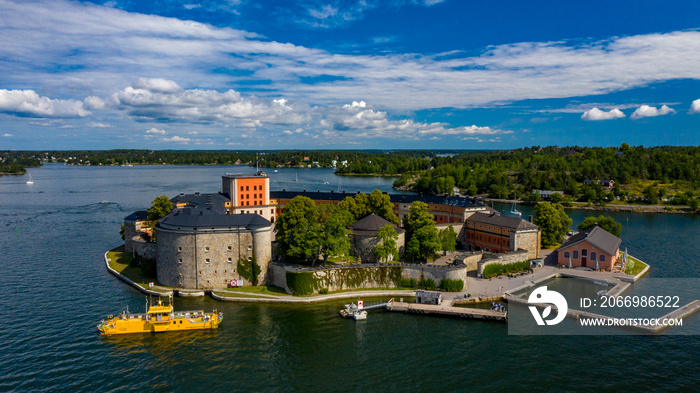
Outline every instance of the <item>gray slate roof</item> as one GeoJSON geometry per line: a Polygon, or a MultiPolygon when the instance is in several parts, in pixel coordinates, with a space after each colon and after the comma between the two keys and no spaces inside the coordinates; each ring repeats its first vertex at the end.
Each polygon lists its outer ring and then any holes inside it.
{"type": "Polygon", "coordinates": [[[220,193],[209,193],[203,194],[198,193],[194,194],[180,194],[170,200],[175,205],[179,203],[185,203],[190,207],[195,207],[203,209],[213,210],[221,214],[226,214],[226,209],[223,203],[231,199],[220,193]]]}
{"type": "Polygon", "coordinates": [[[559,248],[560,249],[570,246],[581,241],[585,240],[610,255],[615,255],[621,244],[621,239],[608,232],[596,225],[593,227],[572,236],[564,242],[562,244],[559,248]]]}
{"type": "Polygon", "coordinates": [[[183,208],[181,209],[176,209],[159,221],[158,225],[163,228],[172,229],[175,227],[198,228],[204,230],[212,228],[227,228],[244,227],[248,228],[255,227],[265,227],[273,225],[270,221],[257,214],[222,214],[215,211],[197,208],[183,208]]]}
{"type": "MultiPolygon", "coordinates": [[[[480,207],[484,207],[483,202],[474,198],[468,198],[452,196],[448,197],[444,196],[405,194],[388,194],[392,203],[406,203],[410,204],[414,201],[421,201],[428,204],[440,204],[452,206],[469,208],[480,207]]],[[[324,200],[341,201],[349,196],[354,197],[357,193],[336,192],[306,191],[289,191],[283,190],[281,191],[270,191],[270,198],[275,199],[279,198],[290,199],[299,195],[308,197],[313,200],[324,200]]]]}
{"type": "Polygon", "coordinates": [[[148,211],[144,210],[139,210],[141,211],[136,211],[132,213],[123,220],[136,221],[144,221],[147,219],[148,215],[148,211]]]}
{"type": "Polygon", "coordinates": [[[395,224],[373,213],[365,217],[350,225],[349,227],[353,232],[370,233],[377,233],[381,228],[387,224],[393,226],[397,233],[404,231],[398,228],[397,228],[395,224]]]}
{"type": "Polygon", "coordinates": [[[502,216],[497,213],[486,214],[477,212],[468,217],[465,222],[474,222],[493,225],[518,230],[531,230],[538,229],[538,226],[526,220],[514,217],[502,216]]]}

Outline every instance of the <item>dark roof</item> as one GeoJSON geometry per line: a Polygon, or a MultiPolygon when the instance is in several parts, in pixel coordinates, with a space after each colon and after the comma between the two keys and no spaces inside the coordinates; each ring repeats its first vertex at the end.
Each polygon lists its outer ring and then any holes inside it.
{"type": "Polygon", "coordinates": [[[372,233],[376,234],[379,230],[387,224],[393,226],[397,233],[404,231],[398,228],[397,228],[395,224],[373,213],[348,226],[355,233],[372,233]]]}
{"type": "Polygon", "coordinates": [[[230,200],[228,197],[221,193],[208,193],[204,194],[197,193],[193,194],[180,194],[170,200],[175,205],[179,203],[185,203],[189,207],[195,207],[200,209],[213,210],[220,214],[225,214],[227,209],[225,207],[223,203],[230,200]]]}
{"type": "Polygon", "coordinates": [[[538,226],[526,220],[514,217],[502,216],[500,214],[493,212],[488,214],[477,212],[468,217],[464,222],[475,222],[487,224],[519,230],[529,230],[538,229],[538,226]]]}
{"type": "Polygon", "coordinates": [[[124,220],[137,221],[142,221],[146,220],[148,215],[148,211],[144,210],[140,210],[142,211],[136,211],[131,214],[124,219],[124,220]]]}
{"type": "MultiPolygon", "coordinates": [[[[481,207],[485,206],[482,202],[475,199],[462,197],[407,194],[388,194],[392,203],[411,203],[415,201],[421,201],[428,204],[439,204],[460,207],[481,207]]],[[[308,197],[313,200],[322,200],[341,201],[349,196],[354,196],[358,193],[334,192],[308,191],[270,191],[270,199],[276,199],[280,198],[285,199],[291,199],[299,195],[308,197]]]]}
{"type": "Polygon", "coordinates": [[[244,227],[248,228],[255,227],[266,227],[272,225],[270,221],[257,214],[221,214],[211,209],[189,208],[176,209],[159,221],[158,226],[167,229],[174,229],[174,227],[182,227],[207,229],[210,228],[223,228],[244,227]]]}
{"type": "Polygon", "coordinates": [[[604,251],[610,255],[614,255],[621,244],[621,239],[597,226],[587,229],[572,236],[570,238],[563,242],[559,249],[567,247],[584,240],[604,251]]]}

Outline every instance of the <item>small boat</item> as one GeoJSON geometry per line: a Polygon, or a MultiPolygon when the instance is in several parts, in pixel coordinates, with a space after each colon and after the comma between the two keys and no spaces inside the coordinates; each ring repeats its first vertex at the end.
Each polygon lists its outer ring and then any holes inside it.
{"type": "Polygon", "coordinates": [[[324,184],[331,184],[327,181],[325,181],[324,184]]]}
{"type": "Polygon", "coordinates": [[[596,293],[596,294],[598,297],[602,297],[606,295],[608,291],[604,290],[601,290],[596,293]]]}
{"type": "Polygon", "coordinates": [[[345,318],[352,318],[357,321],[358,320],[367,320],[367,311],[359,309],[357,305],[353,301],[353,303],[345,305],[343,310],[340,311],[341,316],[345,318]]]}
{"type": "Polygon", "coordinates": [[[132,314],[127,310],[116,316],[108,315],[107,320],[103,320],[96,326],[102,335],[106,335],[159,332],[185,330],[216,329],[223,319],[223,313],[219,313],[215,310],[211,313],[206,313],[200,310],[175,312],[173,309],[172,296],[169,296],[167,304],[159,297],[157,302],[150,304],[150,297],[147,301],[146,308],[147,312],[142,314],[132,314]]]}
{"type": "Polygon", "coordinates": [[[517,207],[515,201],[514,201],[510,211],[510,214],[515,215],[513,216],[521,217],[522,213],[516,209],[518,208],[517,207]]]}
{"type": "Polygon", "coordinates": [[[110,202],[106,200],[103,200],[99,203],[103,204],[107,204],[110,202]]]}
{"type": "Polygon", "coordinates": [[[26,181],[26,184],[30,184],[28,185],[34,184],[33,177],[32,179],[31,173],[27,172],[27,173],[29,176],[29,180],[26,181]]]}
{"type": "Polygon", "coordinates": [[[276,173],[279,171],[276,169],[272,172],[276,173]]]}

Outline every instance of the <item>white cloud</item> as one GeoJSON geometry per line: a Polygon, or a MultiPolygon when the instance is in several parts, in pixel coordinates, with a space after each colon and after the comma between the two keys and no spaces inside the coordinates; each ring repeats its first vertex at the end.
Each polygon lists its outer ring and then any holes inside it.
{"type": "Polygon", "coordinates": [[[282,133],[282,134],[287,135],[293,135],[294,133],[292,131],[288,130],[284,130],[282,133]]]}
{"type": "Polygon", "coordinates": [[[689,111],[690,114],[695,114],[700,113],[700,99],[699,99],[692,101],[691,107],[689,111]]]}
{"type": "MultiPolygon", "coordinates": [[[[85,91],[80,98],[93,94],[105,96],[121,88],[138,76],[158,76],[133,88],[154,92],[175,94],[178,86],[198,86],[204,91],[218,91],[224,86],[236,87],[241,79],[245,79],[247,88],[254,90],[261,81],[260,94],[281,95],[298,105],[336,105],[347,97],[371,98],[373,104],[389,110],[416,110],[451,107],[462,108],[495,105],[520,100],[599,95],[674,79],[700,79],[700,30],[618,37],[594,42],[569,41],[516,43],[485,48],[482,54],[472,57],[459,52],[448,56],[405,53],[368,55],[341,54],[263,39],[250,32],[157,16],[132,13],[92,4],[56,0],[37,6],[31,2],[0,2],[0,26],[5,44],[0,46],[0,58],[7,59],[0,67],[6,82],[12,85],[62,87],[69,81],[80,81],[85,91]],[[73,70],[62,75],[21,64],[54,64],[73,70]],[[327,82],[299,84],[300,77],[318,78],[327,82]],[[153,81],[158,79],[178,81],[179,85],[161,85],[153,81]]],[[[341,16],[349,5],[343,7],[335,14],[341,16]]],[[[319,5],[306,8],[319,10],[324,15],[319,5]]]]}
{"type": "Polygon", "coordinates": [[[675,111],[666,105],[662,105],[660,109],[646,105],[642,105],[629,117],[634,120],[647,117],[652,117],[664,115],[671,114],[675,113],[675,111]]]}
{"type": "Polygon", "coordinates": [[[582,120],[591,121],[609,120],[613,119],[624,118],[625,114],[616,108],[606,112],[597,108],[593,108],[584,112],[581,117],[582,120]]]}
{"type": "Polygon", "coordinates": [[[90,122],[88,125],[88,127],[95,128],[110,128],[113,127],[109,124],[97,122],[90,122]]]}
{"type": "Polygon", "coordinates": [[[201,8],[201,4],[186,4],[182,7],[188,10],[199,8],[201,8]]]}
{"type": "Polygon", "coordinates": [[[159,121],[198,122],[202,123],[225,122],[230,125],[253,128],[260,127],[266,124],[298,124],[305,120],[303,112],[288,104],[287,99],[261,100],[254,97],[245,98],[232,89],[222,93],[214,90],[192,89],[183,89],[173,81],[161,79],[140,79],[139,82],[112,95],[110,101],[114,107],[124,110],[137,121],[159,121]]]}
{"type": "Polygon", "coordinates": [[[0,89],[0,112],[29,117],[84,117],[91,113],[84,108],[83,102],[71,99],[67,100],[53,99],[43,96],[39,96],[34,90],[12,90],[0,89]]]}
{"type": "Polygon", "coordinates": [[[170,138],[162,138],[161,140],[164,142],[171,142],[182,143],[186,144],[192,140],[189,138],[183,138],[178,136],[174,136],[170,138]]]}
{"type": "Polygon", "coordinates": [[[157,135],[164,135],[167,133],[166,131],[161,129],[152,128],[148,130],[147,129],[146,134],[157,135]]]}
{"type": "Polygon", "coordinates": [[[135,89],[146,90],[157,93],[175,93],[179,92],[183,90],[183,88],[173,81],[160,78],[140,78],[133,86],[135,89]]]}
{"type": "Polygon", "coordinates": [[[12,134],[6,133],[1,136],[3,137],[11,137],[14,135],[12,134]]]}
{"type": "Polygon", "coordinates": [[[105,109],[106,104],[105,101],[98,97],[94,96],[90,96],[86,98],[85,98],[84,102],[86,107],[91,110],[100,110],[105,109]]]}

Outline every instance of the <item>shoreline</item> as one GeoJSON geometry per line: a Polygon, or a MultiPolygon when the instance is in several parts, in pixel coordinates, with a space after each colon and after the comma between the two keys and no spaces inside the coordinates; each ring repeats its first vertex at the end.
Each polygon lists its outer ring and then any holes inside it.
{"type": "MultiPolygon", "coordinates": [[[[686,206],[660,205],[645,205],[623,204],[608,204],[604,206],[598,206],[576,205],[580,202],[575,202],[575,204],[571,206],[564,206],[564,209],[577,210],[605,211],[618,212],[641,213],[652,213],[675,214],[695,214],[697,213],[692,211],[686,206]]],[[[490,198],[483,198],[483,202],[490,202],[504,204],[511,204],[526,205],[531,206],[530,204],[521,200],[509,200],[490,198]]]]}

